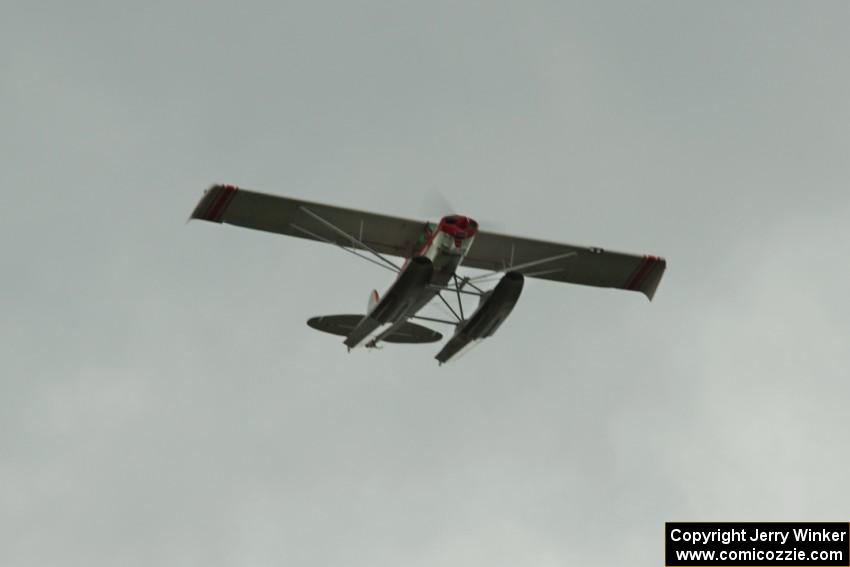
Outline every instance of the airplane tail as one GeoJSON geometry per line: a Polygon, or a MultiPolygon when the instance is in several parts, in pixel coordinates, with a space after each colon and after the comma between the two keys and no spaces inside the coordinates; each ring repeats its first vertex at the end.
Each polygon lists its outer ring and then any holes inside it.
{"type": "MultiPolygon", "coordinates": [[[[364,320],[375,323],[371,330],[377,328],[381,324],[363,315],[346,314],[344,315],[333,315],[313,317],[306,322],[310,327],[323,332],[348,337],[364,320]]],[[[382,341],[390,343],[406,343],[411,344],[436,342],[442,339],[441,334],[426,327],[409,322],[404,322],[397,325],[392,333],[381,338],[382,341]]]]}
{"type": "Polygon", "coordinates": [[[373,309],[377,306],[380,301],[380,297],[378,291],[373,289],[370,294],[367,306],[367,314],[371,313],[373,309]]]}

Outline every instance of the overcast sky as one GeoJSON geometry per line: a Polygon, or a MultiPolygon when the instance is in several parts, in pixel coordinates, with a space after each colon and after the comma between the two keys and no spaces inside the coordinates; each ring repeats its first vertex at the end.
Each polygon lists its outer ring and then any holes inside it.
{"type": "Polygon", "coordinates": [[[3,285],[0,294],[0,564],[5,566],[384,565],[451,566],[662,565],[663,522],[675,520],[848,520],[850,317],[850,191],[850,8],[846,2],[311,2],[5,2],[0,10],[0,163],[3,285]],[[499,231],[667,257],[669,267],[653,303],[634,293],[529,280],[513,314],[497,335],[454,363],[437,368],[437,344],[347,353],[340,340],[304,325],[313,315],[364,312],[371,289],[387,289],[389,274],[327,245],[185,219],[212,182],[416,218],[436,218],[439,191],[462,213],[497,224],[499,231]]]}

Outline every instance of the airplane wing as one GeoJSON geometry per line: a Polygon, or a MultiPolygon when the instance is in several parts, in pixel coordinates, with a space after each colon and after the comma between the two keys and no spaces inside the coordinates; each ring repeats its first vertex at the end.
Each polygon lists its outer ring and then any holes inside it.
{"type": "Polygon", "coordinates": [[[230,224],[248,228],[331,243],[350,248],[361,248],[341,232],[353,236],[377,252],[384,254],[404,257],[410,254],[424,232],[425,222],[361,211],[261,193],[226,185],[215,185],[205,192],[190,218],[230,224]]]}
{"type": "Polygon", "coordinates": [[[463,261],[464,266],[497,272],[511,270],[518,271],[526,276],[570,283],[638,291],[652,299],[666,268],[666,260],[655,256],[630,254],[610,251],[599,248],[570,245],[479,231],[467,255],[463,261]]]}
{"type": "MultiPolygon", "coordinates": [[[[371,249],[381,254],[406,257],[421,245],[426,222],[367,212],[256,192],[227,185],[214,185],[205,193],[190,218],[222,223],[336,244],[353,250],[362,248],[349,237],[354,236],[371,249]]],[[[640,291],[651,300],[666,268],[666,261],[660,257],[628,254],[587,247],[556,243],[479,231],[463,264],[468,267],[497,271],[512,269],[530,277],[587,285],[640,291]]]]}

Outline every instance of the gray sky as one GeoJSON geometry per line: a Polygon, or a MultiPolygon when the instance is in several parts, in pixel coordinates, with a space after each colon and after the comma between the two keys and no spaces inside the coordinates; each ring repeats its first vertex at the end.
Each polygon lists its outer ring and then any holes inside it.
{"type": "Polygon", "coordinates": [[[754,2],[741,3],[385,2],[306,3],[258,2],[7,2],[0,18],[0,177],[6,198],[0,212],[3,263],[0,404],[0,564],[12,566],[187,565],[661,565],[664,520],[847,520],[849,320],[850,122],[850,9],[846,3],[754,2]],[[653,304],[632,293],[530,281],[512,316],[495,337],[461,359],[438,370],[432,345],[347,354],[337,338],[311,331],[304,323],[310,315],[363,312],[371,288],[386,289],[388,273],[322,244],[184,220],[212,181],[411,217],[439,216],[423,207],[423,194],[440,190],[460,211],[521,235],[665,256],[670,266],[653,304]]]}

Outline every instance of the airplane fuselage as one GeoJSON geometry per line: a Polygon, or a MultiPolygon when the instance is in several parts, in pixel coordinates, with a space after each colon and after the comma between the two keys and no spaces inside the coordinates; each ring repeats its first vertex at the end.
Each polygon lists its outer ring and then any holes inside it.
{"type": "Polygon", "coordinates": [[[366,314],[343,314],[312,317],[306,323],[316,330],[343,337],[349,349],[358,345],[375,346],[380,342],[410,344],[436,343],[443,338],[442,333],[408,320],[412,318],[447,324],[454,328],[449,339],[435,357],[441,364],[458,356],[469,347],[493,335],[511,313],[523,289],[524,279],[528,277],[573,284],[637,291],[652,300],[666,268],[666,260],[657,256],[633,254],[482,231],[473,219],[460,215],[445,216],[437,223],[427,223],[407,218],[335,206],[248,190],[231,185],[216,184],[208,188],[189,218],[236,226],[331,244],[396,274],[396,279],[382,297],[375,291],[369,294],[366,314]],[[436,295],[452,313],[454,320],[417,315],[436,295]],[[458,278],[455,271],[461,265],[486,272],[473,277],[458,278]],[[478,306],[468,314],[461,299],[463,295],[478,296],[478,306]],[[455,295],[457,310],[453,308],[443,291],[455,295]],[[406,258],[403,268],[388,257],[406,258]],[[498,278],[494,288],[484,290],[480,286],[487,287],[498,278]]]}
{"type": "Polygon", "coordinates": [[[406,260],[394,283],[346,338],[344,342],[350,349],[362,344],[372,347],[394,331],[431,301],[441,289],[449,283],[471,246],[478,228],[477,222],[467,216],[451,215],[443,218],[435,228],[427,227],[421,247],[406,260]]]}

